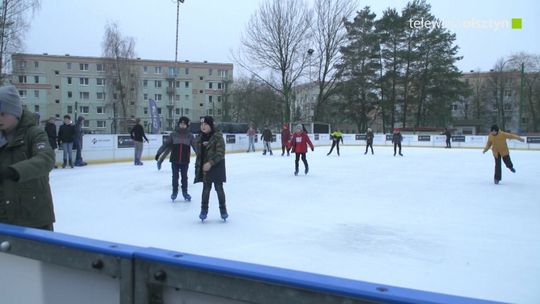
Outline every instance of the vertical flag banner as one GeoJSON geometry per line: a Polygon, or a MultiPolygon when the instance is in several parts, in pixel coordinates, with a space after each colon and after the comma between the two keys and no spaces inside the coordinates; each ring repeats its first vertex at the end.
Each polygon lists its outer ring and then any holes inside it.
{"type": "Polygon", "coordinates": [[[151,120],[152,129],[150,133],[155,134],[159,133],[159,131],[161,124],[157,106],[155,101],[153,99],[149,99],[149,105],[151,120]]]}

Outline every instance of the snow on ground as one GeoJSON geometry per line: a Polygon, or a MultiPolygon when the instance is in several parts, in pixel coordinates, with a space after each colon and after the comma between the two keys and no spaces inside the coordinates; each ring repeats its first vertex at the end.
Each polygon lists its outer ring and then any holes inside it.
{"type": "Polygon", "coordinates": [[[540,303],[540,202],[538,189],[540,185],[540,151],[510,151],[517,174],[504,168],[501,184],[493,185],[494,162],[490,151],[483,156],[480,149],[403,148],[404,157],[394,157],[391,147],[375,147],[375,155],[363,155],[364,147],[347,146],[341,148],[341,156],[326,156],[329,147],[318,147],[307,155],[310,166],[309,175],[303,175],[303,164],[300,176],[294,176],[294,157],[281,157],[277,150],[273,157],[259,153],[226,154],[227,179],[225,189],[230,217],[226,223],[220,220],[216,192],[211,193],[209,218],[204,224],[199,220],[201,184],[193,184],[194,159],[189,170],[191,202],[178,201],[171,204],[171,170],[168,161],[159,172],[154,161],[146,161],[144,166],[137,167],[128,162],[53,170],[50,176],[57,219],[55,231],[81,236],[146,247],[156,247],[189,253],[281,267],[409,288],[515,303],[540,303]]]}

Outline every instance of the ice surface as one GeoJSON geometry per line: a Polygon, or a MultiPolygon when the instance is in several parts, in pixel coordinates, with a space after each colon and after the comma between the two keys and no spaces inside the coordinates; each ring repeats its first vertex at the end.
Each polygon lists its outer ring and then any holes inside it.
{"type": "Polygon", "coordinates": [[[154,161],[146,160],[143,166],[134,166],[130,162],[52,170],[50,177],[57,219],[56,231],[75,235],[140,246],[157,247],[190,253],[288,268],[360,280],[456,295],[517,303],[540,303],[540,151],[510,151],[517,174],[503,167],[503,178],[499,186],[493,183],[493,158],[490,152],[482,154],[480,149],[403,148],[404,157],[394,157],[391,147],[375,147],[375,155],[364,155],[364,146],[341,146],[341,156],[325,156],[330,147],[318,147],[307,155],[311,172],[306,176],[300,161],[300,176],[294,176],[294,155],[281,157],[281,151],[275,151],[274,156],[264,156],[259,152],[226,154],[227,179],[225,189],[230,217],[226,223],[220,219],[216,194],[212,190],[208,220],[203,224],[198,218],[202,185],[193,183],[194,159],[189,170],[191,202],[171,202],[171,170],[168,161],[159,172],[154,161]]]}

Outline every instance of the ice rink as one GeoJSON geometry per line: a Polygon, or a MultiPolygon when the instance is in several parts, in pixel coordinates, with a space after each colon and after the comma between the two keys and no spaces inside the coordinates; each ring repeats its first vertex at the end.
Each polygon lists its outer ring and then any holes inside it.
{"type": "Polygon", "coordinates": [[[341,148],[341,156],[325,156],[330,147],[318,147],[307,155],[311,170],[306,177],[300,162],[300,176],[294,176],[294,156],[280,156],[281,151],[275,151],[274,156],[264,156],[259,152],[226,154],[227,181],[225,190],[230,218],[226,223],[220,220],[216,194],[212,190],[208,220],[203,223],[199,220],[201,184],[193,184],[194,157],[189,170],[189,191],[193,198],[191,202],[171,202],[171,170],[168,160],[159,172],[154,161],[145,161],[143,166],[134,166],[130,163],[118,163],[53,170],[50,175],[57,219],[55,231],[109,241],[147,247],[156,247],[188,253],[262,264],[435,292],[515,303],[540,303],[540,151],[511,151],[511,157],[517,171],[515,175],[503,166],[503,177],[499,186],[493,183],[494,160],[490,151],[483,155],[480,149],[403,148],[404,157],[394,157],[391,147],[375,147],[375,154],[364,155],[364,146],[346,146],[341,148]]]}

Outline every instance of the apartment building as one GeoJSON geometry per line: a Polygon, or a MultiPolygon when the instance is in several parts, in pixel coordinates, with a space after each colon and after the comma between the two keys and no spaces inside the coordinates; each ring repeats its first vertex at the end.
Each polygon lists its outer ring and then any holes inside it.
{"type": "Polygon", "coordinates": [[[140,117],[146,129],[150,131],[151,120],[149,106],[150,98],[156,102],[161,123],[161,131],[172,130],[179,116],[187,116],[193,121],[204,115],[213,115],[218,122],[223,114],[223,104],[228,96],[228,90],[233,78],[233,65],[228,63],[191,62],[187,61],[179,62],[159,60],[135,59],[127,61],[130,71],[124,80],[124,91],[118,92],[118,82],[113,74],[116,67],[111,61],[101,57],[73,56],[69,55],[27,54],[12,54],[12,69],[11,82],[16,86],[23,101],[23,106],[32,111],[40,114],[42,120],[52,116],[61,120],[64,114],[70,114],[74,121],[80,114],[86,118],[84,127],[88,132],[101,133],[125,132],[135,117],[140,117]],[[121,93],[125,103],[120,103],[121,93]],[[133,82],[126,86],[125,82],[133,82]]]}

